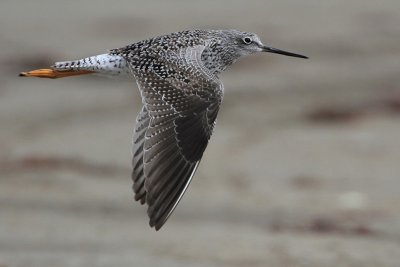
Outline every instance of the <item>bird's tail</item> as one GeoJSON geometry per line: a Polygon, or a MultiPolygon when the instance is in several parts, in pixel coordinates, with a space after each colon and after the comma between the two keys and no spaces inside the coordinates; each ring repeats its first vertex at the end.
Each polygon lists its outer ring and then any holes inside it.
{"type": "Polygon", "coordinates": [[[59,62],[56,62],[54,65],[47,69],[38,69],[26,72],[21,72],[18,76],[28,77],[51,78],[60,78],[72,76],[96,73],[114,76],[119,75],[125,75],[130,74],[128,65],[125,59],[120,56],[107,54],[103,54],[78,60],[59,62]]]}

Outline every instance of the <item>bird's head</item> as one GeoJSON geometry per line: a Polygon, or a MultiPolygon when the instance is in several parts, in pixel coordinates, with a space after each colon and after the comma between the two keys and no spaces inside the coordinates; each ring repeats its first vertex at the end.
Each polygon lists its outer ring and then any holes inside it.
{"type": "Polygon", "coordinates": [[[238,31],[239,30],[223,30],[219,33],[223,35],[226,42],[226,46],[230,47],[231,53],[233,53],[237,58],[259,52],[265,52],[279,54],[293,57],[304,58],[309,58],[302,55],[289,52],[274,48],[268,46],[263,44],[258,36],[254,33],[238,31]]]}

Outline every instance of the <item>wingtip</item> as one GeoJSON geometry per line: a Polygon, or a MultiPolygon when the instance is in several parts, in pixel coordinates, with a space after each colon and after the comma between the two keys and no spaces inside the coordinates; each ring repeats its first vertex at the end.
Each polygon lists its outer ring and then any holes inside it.
{"type": "Polygon", "coordinates": [[[156,231],[159,231],[163,226],[165,222],[158,222],[157,224],[156,222],[154,226],[153,226],[156,231]]]}
{"type": "Polygon", "coordinates": [[[155,229],[155,231],[159,231],[161,229],[165,222],[160,223],[160,222],[155,221],[151,219],[150,218],[149,225],[150,227],[155,229]]]}
{"type": "Polygon", "coordinates": [[[158,231],[157,227],[155,227],[155,223],[151,220],[150,219],[149,224],[150,227],[155,229],[155,231],[158,231]]]}

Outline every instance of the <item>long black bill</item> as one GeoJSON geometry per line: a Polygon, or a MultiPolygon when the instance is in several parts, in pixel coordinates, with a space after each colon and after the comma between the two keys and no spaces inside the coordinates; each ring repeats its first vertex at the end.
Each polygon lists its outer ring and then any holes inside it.
{"type": "Polygon", "coordinates": [[[301,58],[308,59],[308,57],[303,55],[298,54],[289,52],[274,48],[265,46],[263,48],[263,52],[266,52],[280,54],[288,56],[301,58]]]}

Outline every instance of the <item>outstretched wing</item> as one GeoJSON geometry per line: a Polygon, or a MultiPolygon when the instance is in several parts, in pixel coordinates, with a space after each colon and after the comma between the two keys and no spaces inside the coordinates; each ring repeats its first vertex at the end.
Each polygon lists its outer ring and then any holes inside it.
{"type": "Polygon", "coordinates": [[[134,188],[137,200],[145,201],[148,205],[148,214],[150,218],[150,225],[158,230],[166,221],[182,197],[194,174],[212,133],[216,118],[222,98],[222,84],[203,66],[200,57],[204,46],[197,46],[184,49],[177,53],[169,53],[154,55],[148,55],[145,66],[143,62],[135,62],[135,58],[132,58],[130,63],[140,89],[145,107],[138,116],[138,124],[135,131],[134,144],[133,172],[134,188]]]}

